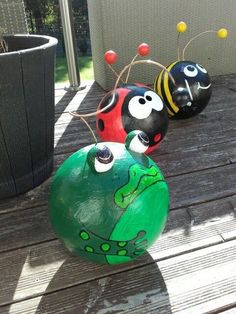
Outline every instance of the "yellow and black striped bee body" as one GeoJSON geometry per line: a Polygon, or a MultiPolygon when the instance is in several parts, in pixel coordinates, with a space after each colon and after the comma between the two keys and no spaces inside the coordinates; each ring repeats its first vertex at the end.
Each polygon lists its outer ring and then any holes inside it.
{"type": "Polygon", "coordinates": [[[200,113],[207,105],[210,99],[212,90],[211,87],[211,80],[205,68],[198,64],[191,61],[178,61],[169,65],[167,69],[172,75],[175,81],[175,85],[169,77],[168,72],[163,70],[156,79],[154,84],[154,88],[163,99],[166,105],[169,117],[173,119],[184,119],[192,117],[200,113]]]}

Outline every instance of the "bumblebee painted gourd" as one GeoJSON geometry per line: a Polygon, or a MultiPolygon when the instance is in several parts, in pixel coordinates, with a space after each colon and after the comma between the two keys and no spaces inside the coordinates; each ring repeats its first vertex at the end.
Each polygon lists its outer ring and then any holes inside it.
{"type": "Polygon", "coordinates": [[[82,257],[99,263],[114,264],[128,262],[142,254],[153,244],[164,228],[168,214],[169,195],[168,188],[161,171],[154,161],[142,153],[148,148],[148,137],[142,131],[134,131],[128,134],[125,144],[108,142],[91,145],[81,149],[68,158],[57,171],[52,180],[49,198],[49,213],[51,222],[55,232],[60,239],[71,252],[82,257]]]}
{"type": "Polygon", "coordinates": [[[146,133],[150,140],[149,147],[146,153],[149,153],[159,146],[167,131],[168,127],[168,117],[167,112],[162,100],[158,94],[146,86],[132,84],[134,85],[124,85],[114,91],[109,92],[98,108],[98,110],[102,109],[109,104],[112,104],[108,109],[102,112],[97,115],[97,131],[102,141],[108,141],[124,143],[128,133],[134,130],[141,130],[146,133]]]}
{"type": "Polygon", "coordinates": [[[210,99],[212,91],[210,78],[205,68],[199,64],[189,61],[178,61],[169,65],[167,68],[170,72],[175,80],[175,86],[169,78],[168,73],[162,71],[156,79],[155,84],[154,82],[155,89],[163,99],[166,105],[169,117],[173,119],[184,119],[192,117],[200,113],[207,105],[210,99]]]}

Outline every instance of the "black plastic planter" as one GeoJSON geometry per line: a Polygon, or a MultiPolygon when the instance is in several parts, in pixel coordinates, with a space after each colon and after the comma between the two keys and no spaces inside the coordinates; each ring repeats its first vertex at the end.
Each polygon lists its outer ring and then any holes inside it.
{"type": "Polygon", "coordinates": [[[4,38],[8,45],[9,52],[0,54],[0,199],[20,194],[29,190],[38,185],[48,178],[53,168],[54,116],[54,67],[55,51],[57,40],[51,37],[31,35],[18,35],[14,36],[7,36],[4,38]]]}

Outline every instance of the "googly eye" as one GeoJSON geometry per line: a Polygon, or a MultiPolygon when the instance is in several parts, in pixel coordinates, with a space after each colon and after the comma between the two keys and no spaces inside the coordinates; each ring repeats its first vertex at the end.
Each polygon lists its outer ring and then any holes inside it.
{"type": "Polygon", "coordinates": [[[185,66],[184,70],[184,74],[188,77],[196,77],[198,73],[198,71],[196,67],[192,65],[189,65],[185,66]]]}
{"type": "Polygon", "coordinates": [[[163,102],[162,100],[157,93],[156,93],[152,91],[147,91],[146,93],[145,91],[144,97],[149,105],[155,110],[160,111],[162,110],[164,105],[163,106],[163,102]]]}
{"type": "Polygon", "coordinates": [[[197,68],[202,72],[206,74],[207,72],[207,71],[204,67],[199,64],[196,64],[197,68]]]}
{"type": "Polygon", "coordinates": [[[149,145],[149,140],[148,136],[144,132],[137,130],[130,132],[127,136],[126,140],[125,145],[127,149],[137,153],[143,153],[148,149],[149,145]]]}
{"type": "Polygon", "coordinates": [[[109,171],[112,167],[114,163],[114,157],[111,151],[107,146],[103,145],[96,145],[89,151],[88,156],[88,162],[96,172],[100,173],[109,171]]]}
{"type": "Polygon", "coordinates": [[[148,101],[145,97],[139,96],[135,96],[129,100],[128,109],[130,113],[134,118],[139,119],[144,119],[148,117],[151,113],[152,112],[152,108],[149,103],[151,101],[148,101]]]}

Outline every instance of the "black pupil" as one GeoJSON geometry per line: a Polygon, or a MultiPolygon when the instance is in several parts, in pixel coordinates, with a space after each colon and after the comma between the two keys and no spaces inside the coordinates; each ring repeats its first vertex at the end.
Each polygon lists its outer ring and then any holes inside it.
{"type": "Polygon", "coordinates": [[[144,98],[140,98],[139,101],[140,104],[145,104],[146,102],[144,98]]]}
{"type": "Polygon", "coordinates": [[[111,151],[108,147],[104,146],[105,147],[100,148],[96,155],[96,157],[99,161],[100,162],[104,164],[106,164],[110,163],[113,159],[113,155],[111,151]]]}
{"type": "Polygon", "coordinates": [[[147,97],[146,95],[146,100],[151,101],[152,99],[152,97],[148,95],[147,97]]]}
{"type": "Polygon", "coordinates": [[[194,66],[188,66],[187,69],[192,72],[196,69],[195,68],[194,66]]]}

